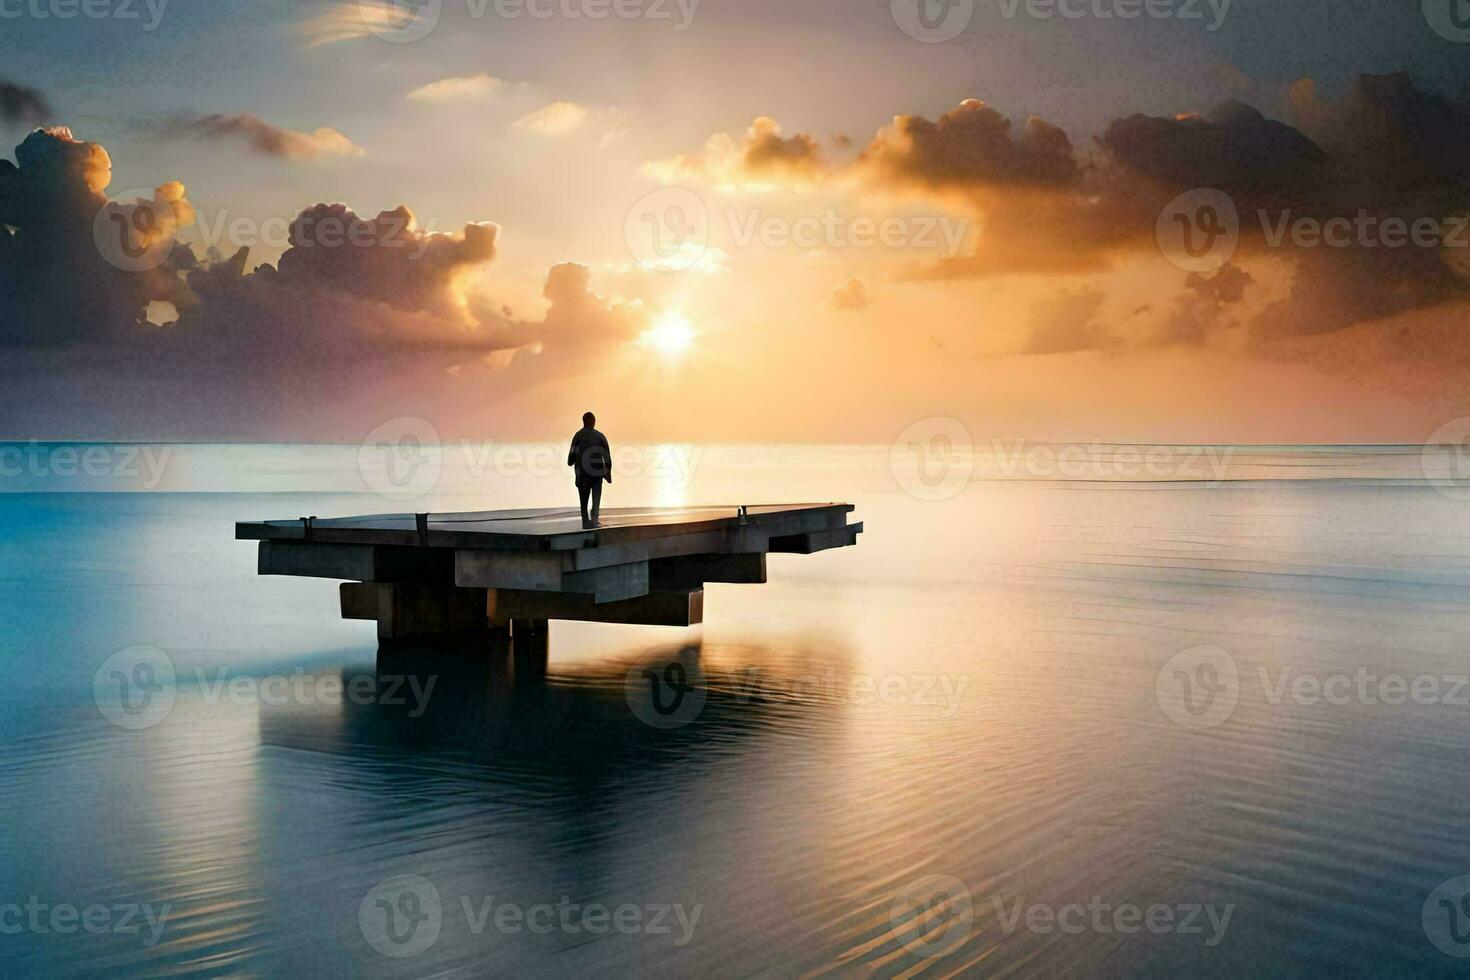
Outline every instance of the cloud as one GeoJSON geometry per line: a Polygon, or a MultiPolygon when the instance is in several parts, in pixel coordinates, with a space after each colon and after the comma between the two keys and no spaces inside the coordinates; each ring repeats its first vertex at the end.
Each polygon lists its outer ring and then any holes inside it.
{"type": "Polygon", "coordinates": [[[569,362],[580,361],[599,354],[613,344],[632,340],[649,326],[649,316],[641,303],[609,300],[593,292],[590,269],[581,263],[565,262],[554,266],[549,270],[543,293],[550,305],[542,323],[533,331],[544,348],[543,355],[565,370],[569,362]]]}
{"type": "Polygon", "coordinates": [[[471,223],[455,236],[418,230],[413,214],[405,205],[364,220],[343,204],[318,204],[301,212],[290,227],[289,247],[278,262],[278,277],[285,283],[320,285],[405,310],[423,310],[449,317],[462,316],[464,305],[461,283],[468,272],[495,259],[499,227],[488,223],[471,223]]]}
{"type": "Polygon", "coordinates": [[[1060,129],[1038,118],[1029,119],[1018,137],[1013,135],[1011,121],[980,100],[968,99],[933,122],[921,116],[903,115],[879,131],[860,157],[857,166],[871,181],[936,190],[981,191],[992,188],[1061,187],[1075,183],[1079,169],[1069,139],[1060,129]]]}
{"type": "Polygon", "coordinates": [[[1205,187],[1221,190],[1239,200],[1238,207],[1273,206],[1297,200],[1323,179],[1326,154],[1306,136],[1284,123],[1268,119],[1256,110],[1238,102],[1227,102],[1206,116],[1186,114],[1170,118],[1150,117],[1138,114],[1112,122],[1097,141],[1117,166],[1176,191],[1205,187]]]}
{"type": "Polygon", "coordinates": [[[1287,296],[1267,306],[1253,326],[1256,340],[1263,345],[1281,337],[1333,332],[1364,322],[1443,304],[1470,295],[1470,272],[1449,262],[1443,250],[1409,246],[1401,248],[1354,247],[1299,249],[1293,255],[1293,273],[1287,296]]]}
{"type": "Polygon", "coordinates": [[[1419,90],[1406,73],[1360,76],[1338,104],[1322,100],[1313,81],[1305,78],[1291,88],[1292,109],[1301,126],[1327,149],[1335,163],[1334,179],[1354,201],[1366,207],[1388,207],[1414,200],[1433,199],[1437,207],[1464,207],[1470,184],[1470,104],[1419,90]]]}
{"type": "Polygon", "coordinates": [[[1256,282],[1251,275],[1232,263],[1228,263],[1212,274],[1190,272],[1186,277],[1184,290],[1176,299],[1163,328],[1147,342],[1164,345],[1179,344],[1190,346],[1206,345],[1216,339],[1222,329],[1230,325],[1227,312],[1242,301],[1247,289],[1256,282]]]}
{"type": "Polygon", "coordinates": [[[11,126],[20,125],[38,125],[47,122],[52,113],[50,107],[41,91],[0,78],[0,124],[11,126]]]}
{"type": "Polygon", "coordinates": [[[275,126],[253,114],[243,113],[230,115],[215,114],[177,118],[161,127],[162,136],[174,139],[192,139],[210,142],[242,142],[253,152],[260,155],[292,160],[305,160],[323,156],[361,156],[366,152],[340,132],[324,126],[308,134],[275,126]]]}
{"type": "Polygon", "coordinates": [[[557,101],[530,113],[515,122],[513,128],[524,131],[529,131],[548,138],[559,137],[570,133],[580,127],[591,115],[588,109],[570,101],[557,101]]]}
{"type": "Polygon", "coordinates": [[[539,353],[535,375],[555,374],[586,355],[631,338],[643,324],[642,307],[605,300],[592,290],[588,267],[570,262],[551,267],[543,291],[550,308],[541,320],[519,320],[483,292],[480,275],[498,254],[499,225],[473,222],[455,236],[421,230],[405,206],[364,219],[343,204],[319,204],[303,210],[291,226],[291,244],[274,267],[265,264],[249,273],[244,249],[230,259],[193,268],[185,276],[188,289],[174,333],[199,338],[243,338],[251,349],[276,348],[294,358],[315,350],[332,357],[362,357],[390,352],[455,354],[454,363],[509,366],[515,353],[539,353]]]}
{"type": "Polygon", "coordinates": [[[276,264],[250,268],[248,249],[202,262],[175,237],[194,217],[182,184],[167,181],[138,200],[108,201],[111,159],[103,148],[57,129],[32,133],[16,150],[16,164],[0,160],[0,349],[0,405],[15,418],[42,419],[74,433],[235,437],[291,430],[342,436],[341,419],[416,410],[415,398],[461,413],[480,372],[497,372],[496,396],[564,380],[575,368],[606,362],[606,353],[645,330],[649,318],[642,304],[605,299],[594,291],[587,267],[568,263],[551,268],[545,283],[546,314],[520,319],[485,293],[484,274],[499,253],[499,226],[481,221],[450,235],[420,229],[406,206],[363,217],[344,204],[317,204],[302,210],[290,226],[289,244],[276,264]],[[171,303],[180,314],[163,329],[145,321],[151,303],[171,303]],[[128,269],[130,255],[146,261],[128,269]]]}
{"type": "MultiPolygon", "coordinates": [[[[1285,299],[1260,306],[1250,328],[1258,346],[1269,346],[1273,337],[1341,330],[1359,322],[1448,303],[1470,293],[1470,267],[1445,247],[1381,247],[1354,240],[1345,247],[1302,247],[1295,239],[1273,240],[1274,229],[1305,219],[1413,223],[1431,219],[1448,233],[1470,212],[1470,104],[1420,90],[1406,74],[1361,76],[1340,101],[1325,100],[1310,79],[1293,85],[1289,98],[1296,127],[1234,100],[1204,114],[1125,115],[1107,125],[1082,157],[1062,130],[1034,117],[1021,128],[984,102],[971,98],[935,119],[903,114],[881,128],[854,161],[823,166],[814,142],[802,136],[783,141],[776,125],[762,116],[741,141],[716,133],[701,152],[646,164],[645,171],[661,180],[803,189],[814,173],[862,193],[922,195],[944,207],[971,213],[981,230],[972,253],[912,268],[902,278],[940,280],[1009,274],[1100,273],[1128,259],[1158,260],[1157,224],[1170,201],[1191,190],[1213,188],[1229,195],[1240,217],[1239,262],[1276,264],[1287,270],[1290,285],[1285,299]]],[[[1199,344],[1216,335],[1239,297],[1218,292],[1247,274],[1237,267],[1208,279],[1189,277],[1161,334],[1138,342],[1199,344]]],[[[1093,341],[1121,342],[1048,322],[1033,329],[1039,350],[1093,341]]]]}
{"type": "Polygon", "coordinates": [[[484,97],[497,92],[508,83],[503,80],[482,72],[474,75],[450,77],[424,85],[409,92],[406,98],[418,101],[450,101],[484,97]]]}
{"type": "Polygon", "coordinates": [[[164,183],[144,201],[117,202],[109,213],[106,191],[111,179],[111,159],[101,146],[77,140],[69,129],[59,128],[32,131],[16,149],[16,164],[0,159],[0,343],[58,344],[85,337],[119,337],[138,323],[150,302],[175,302],[182,292],[172,238],[177,227],[194,219],[180,183],[164,183]],[[111,253],[115,235],[128,234],[127,244],[149,267],[127,272],[108,257],[126,259],[124,252],[111,253]]]}
{"type": "Polygon", "coordinates": [[[645,173],[666,184],[692,182],[712,183],[724,189],[759,190],[775,186],[807,185],[828,170],[817,141],[801,132],[785,138],[782,127],[771,117],[757,117],[739,140],[726,133],[713,134],[701,152],[647,162],[643,168],[645,173]]]}
{"type": "Polygon", "coordinates": [[[427,16],[410,5],[399,6],[392,0],[338,0],[300,24],[296,30],[306,39],[306,47],[317,47],[334,43],[386,35],[393,36],[414,23],[414,17],[427,16]]]}
{"type": "Polygon", "coordinates": [[[1097,322],[1106,294],[1095,286],[1073,291],[1065,291],[1033,307],[1027,337],[1021,353],[1043,355],[1098,350],[1118,346],[1118,340],[1107,328],[1097,322]]]}
{"type": "MultiPolygon", "coordinates": [[[[1338,103],[1322,99],[1313,80],[1303,79],[1291,88],[1291,104],[1297,120],[1327,150],[1326,174],[1316,190],[1297,203],[1296,214],[1319,218],[1367,216],[1374,230],[1393,220],[1407,227],[1429,220],[1459,243],[1470,242],[1465,223],[1470,200],[1470,105],[1420,90],[1406,74],[1360,76],[1338,103]]],[[[1368,241],[1353,239],[1347,247],[1290,248],[1294,273],[1287,297],[1265,308],[1254,326],[1255,341],[1266,346],[1290,336],[1334,332],[1362,323],[1447,304],[1470,296],[1470,269],[1465,261],[1466,247],[1384,247],[1376,234],[1368,241]]]]}
{"type": "Polygon", "coordinates": [[[860,279],[851,278],[835,289],[825,301],[824,308],[830,312],[856,312],[867,308],[871,301],[867,287],[860,279]]]}

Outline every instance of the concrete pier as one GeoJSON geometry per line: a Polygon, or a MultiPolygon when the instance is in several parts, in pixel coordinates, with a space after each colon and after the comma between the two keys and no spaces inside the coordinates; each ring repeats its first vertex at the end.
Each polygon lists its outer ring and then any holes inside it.
{"type": "Polygon", "coordinates": [[[771,505],[609,509],[597,529],[583,530],[577,510],[548,509],[442,514],[397,514],[323,519],[318,517],[237,523],[236,538],[259,541],[258,573],[341,579],[340,604],[343,618],[376,621],[380,641],[467,635],[494,650],[513,646],[518,661],[523,655],[544,660],[550,619],[686,627],[703,621],[703,594],[706,583],[763,584],[767,579],[767,554],[806,554],[855,544],[863,524],[846,522],[852,504],[829,503],[771,505]]]}

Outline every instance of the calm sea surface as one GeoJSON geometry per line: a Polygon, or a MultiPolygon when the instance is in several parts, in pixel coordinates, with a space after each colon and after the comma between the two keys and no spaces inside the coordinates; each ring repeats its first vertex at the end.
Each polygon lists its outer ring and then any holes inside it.
{"type": "Polygon", "coordinates": [[[1469,966],[1470,848],[1470,484],[1428,479],[1418,448],[1278,448],[996,447],[957,456],[942,438],[899,447],[655,447],[629,454],[604,506],[849,500],[867,526],[857,548],[771,559],[767,586],[710,586],[703,626],[685,630],[555,623],[544,678],[475,656],[379,657],[372,624],[340,620],[334,581],[256,577],[254,544],[232,540],[235,520],[540,506],[575,497],[552,448],[454,446],[409,463],[343,446],[0,446],[0,753],[0,974],[11,976],[273,975],[1074,976],[1455,975],[1469,966]],[[650,714],[643,669],[678,663],[689,689],[674,715],[650,714]]]}

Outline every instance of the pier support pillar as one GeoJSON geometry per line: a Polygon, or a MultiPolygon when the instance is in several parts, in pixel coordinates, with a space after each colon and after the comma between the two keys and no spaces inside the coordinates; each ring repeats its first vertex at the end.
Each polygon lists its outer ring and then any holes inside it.
{"type": "Polygon", "coordinates": [[[517,681],[545,676],[548,659],[549,622],[545,619],[511,619],[510,637],[514,655],[514,662],[517,681]]]}

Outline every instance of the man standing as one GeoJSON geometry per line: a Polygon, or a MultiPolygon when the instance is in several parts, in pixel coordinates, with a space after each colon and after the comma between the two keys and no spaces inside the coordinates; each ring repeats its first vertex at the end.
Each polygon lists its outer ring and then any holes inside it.
{"type": "Polygon", "coordinates": [[[603,480],[612,483],[612,467],[610,447],[606,438],[595,427],[595,414],[588,412],[583,415],[583,428],[573,435],[567,463],[573,467],[580,500],[582,524],[584,529],[598,527],[603,480]],[[591,510],[589,515],[589,495],[591,500],[591,510]]]}

